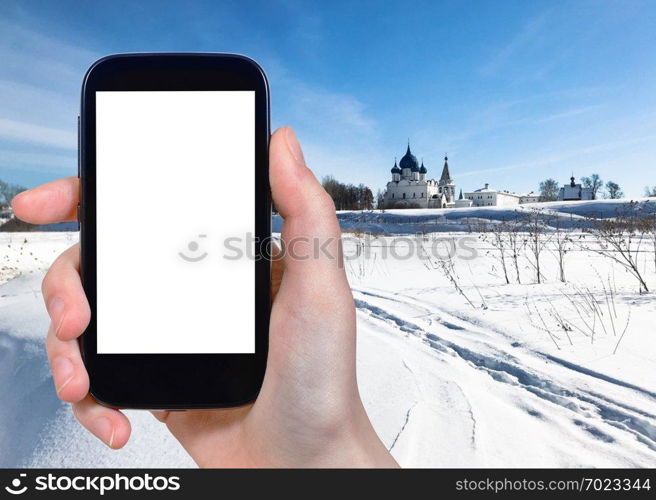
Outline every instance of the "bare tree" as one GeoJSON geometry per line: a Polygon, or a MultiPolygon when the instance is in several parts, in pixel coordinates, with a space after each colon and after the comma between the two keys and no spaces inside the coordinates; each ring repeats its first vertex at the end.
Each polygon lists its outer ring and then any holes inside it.
{"type": "Polygon", "coordinates": [[[609,199],[616,199],[623,198],[624,194],[619,185],[612,181],[608,181],[605,186],[606,190],[604,196],[609,199]]]}
{"type": "Polygon", "coordinates": [[[656,186],[652,186],[652,187],[647,186],[644,188],[645,196],[648,197],[656,197],[656,186]]]}
{"type": "Polygon", "coordinates": [[[374,198],[370,189],[366,186],[362,184],[356,186],[352,184],[343,184],[331,176],[325,176],[322,180],[322,185],[328,194],[330,195],[334,202],[337,210],[369,210],[373,209],[373,204],[374,198]]]}
{"type": "Polygon", "coordinates": [[[385,207],[384,196],[383,192],[379,189],[378,191],[377,189],[376,200],[376,208],[379,210],[384,211],[385,207]]]}
{"type": "Polygon", "coordinates": [[[363,184],[359,184],[358,189],[358,199],[357,203],[360,210],[373,210],[374,202],[374,197],[371,189],[363,184]]]}
{"type": "Polygon", "coordinates": [[[543,181],[539,183],[540,201],[555,201],[558,197],[559,189],[558,182],[554,179],[550,178],[543,181]]]}
{"type": "Polygon", "coordinates": [[[590,176],[581,177],[581,182],[584,187],[592,189],[592,198],[593,200],[597,199],[597,195],[599,190],[603,187],[603,181],[598,174],[594,173],[590,176]]]}

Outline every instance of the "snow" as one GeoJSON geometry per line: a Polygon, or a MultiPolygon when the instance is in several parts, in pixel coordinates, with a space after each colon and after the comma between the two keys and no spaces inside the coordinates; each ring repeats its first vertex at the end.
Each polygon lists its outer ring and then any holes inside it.
{"type": "MultiPolygon", "coordinates": [[[[638,295],[635,280],[596,253],[572,250],[566,258],[566,283],[558,282],[556,258],[547,252],[543,258],[546,283],[533,284],[532,269],[523,258],[520,271],[523,284],[506,284],[496,260],[486,252],[484,240],[473,238],[480,257],[471,261],[455,260],[461,287],[476,307],[469,305],[442,273],[416,258],[401,261],[370,257],[371,265],[362,265],[363,257],[346,262],[358,312],[359,340],[359,374],[364,402],[379,432],[401,464],[409,466],[468,467],[653,467],[656,463],[656,341],[651,323],[656,307],[653,295],[638,295]],[[569,323],[584,327],[568,297],[576,301],[582,286],[590,287],[598,303],[604,303],[599,277],[615,272],[617,331],[614,335],[607,312],[604,316],[606,331],[597,323],[594,339],[577,331],[570,332],[571,344],[548,311],[555,306],[569,323]],[[539,308],[556,339],[556,344],[539,326],[534,307],[539,308]],[[625,336],[617,345],[630,310],[630,318],[625,336]]],[[[369,244],[377,250],[399,243],[391,237],[378,237],[369,244]]],[[[430,234],[428,238],[471,238],[471,234],[430,234]]],[[[345,247],[345,255],[353,255],[355,243],[352,238],[345,247]]],[[[650,285],[656,285],[653,267],[648,272],[650,285]]]]}
{"type": "MultiPolygon", "coordinates": [[[[537,285],[527,251],[520,256],[520,285],[511,266],[510,284],[506,284],[489,233],[429,232],[421,238],[393,238],[389,223],[401,229],[400,234],[412,235],[419,219],[436,218],[435,211],[407,210],[368,214],[342,211],[340,218],[345,229],[358,232],[345,234],[346,267],[356,303],[358,322],[358,379],[364,404],[380,437],[403,466],[435,467],[656,467],[656,337],[653,327],[656,295],[639,293],[635,278],[604,256],[572,246],[566,256],[566,283],[559,282],[555,250],[549,245],[543,255],[544,282],[537,285]],[[474,260],[459,254],[452,262],[463,297],[434,259],[426,260],[422,253],[394,259],[388,253],[393,246],[401,256],[415,244],[427,249],[435,241],[463,240],[478,253],[474,260]],[[601,319],[588,320],[585,300],[596,302],[601,319]],[[382,230],[372,238],[360,235],[375,222],[382,230]],[[570,332],[558,326],[560,321],[570,325],[570,332]],[[371,217],[397,218],[373,222],[371,217]]],[[[129,412],[134,434],[125,450],[111,451],[77,425],[67,405],[60,403],[55,396],[42,343],[48,320],[42,302],[39,284],[50,261],[77,238],[75,233],[0,233],[2,268],[0,276],[0,460],[0,466],[78,467],[173,467],[194,465],[178,444],[148,412],[129,412]]],[[[575,204],[549,204],[554,213],[577,215],[601,207],[610,215],[618,204],[604,201],[575,204]]],[[[645,246],[640,265],[651,289],[656,291],[656,275],[650,246],[645,246]]],[[[460,209],[489,219],[503,210],[460,209]]]]}
{"type": "MultiPolygon", "coordinates": [[[[613,217],[621,210],[629,206],[631,200],[597,200],[591,201],[557,202],[526,204],[507,207],[498,206],[439,209],[393,209],[382,211],[341,211],[336,214],[344,231],[362,231],[374,234],[409,234],[476,230],[477,225],[482,224],[492,225],[515,219],[520,215],[529,213],[534,210],[541,210],[544,214],[545,222],[553,227],[570,228],[582,228],[588,225],[587,217],[605,218],[613,217]]],[[[642,208],[644,212],[652,214],[656,213],[656,199],[642,198],[633,202],[633,211],[642,208]]],[[[280,231],[281,219],[277,216],[274,220],[274,231],[280,231]]]]}
{"type": "Polygon", "coordinates": [[[112,451],[78,425],[68,405],[59,401],[55,393],[50,375],[43,341],[49,320],[43,304],[40,288],[44,273],[57,255],[77,240],[77,233],[0,233],[0,260],[0,352],[0,467],[191,467],[194,463],[160,423],[147,412],[127,411],[133,427],[133,437],[123,450],[112,451]]]}

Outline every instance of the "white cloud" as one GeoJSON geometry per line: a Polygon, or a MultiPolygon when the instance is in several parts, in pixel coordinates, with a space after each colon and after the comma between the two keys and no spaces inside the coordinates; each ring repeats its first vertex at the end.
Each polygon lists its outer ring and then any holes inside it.
{"type": "Polygon", "coordinates": [[[5,21],[0,21],[0,59],[2,63],[2,72],[6,79],[27,83],[44,88],[61,90],[74,94],[79,90],[82,78],[87,67],[95,60],[99,58],[98,54],[82,47],[53,38],[5,21]]]}
{"type": "Polygon", "coordinates": [[[76,152],[77,146],[76,119],[79,103],[79,94],[83,75],[87,67],[98,58],[98,54],[72,42],[65,42],[0,19],[0,166],[3,170],[16,172],[27,171],[69,175],[76,170],[76,152]]]}
{"type": "Polygon", "coordinates": [[[467,177],[484,173],[491,173],[519,169],[525,169],[548,166],[568,161],[577,160],[576,164],[577,168],[581,168],[581,162],[585,160],[585,155],[592,155],[601,152],[607,152],[630,146],[655,141],[656,135],[646,135],[648,136],[634,137],[608,142],[597,143],[561,152],[557,154],[549,154],[542,152],[535,155],[540,157],[540,159],[482,169],[472,170],[466,171],[459,174],[460,177],[467,177]]]}
{"type": "Polygon", "coordinates": [[[481,74],[488,76],[492,75],[503,69],[517,53],[524,49],[536,41],[543,33],[549,17],[549,11],[540,14],[528,20],[508,43],[504,46],[492,57],[487,62],[480,70],[481,74]]]}
{"type": "Polygon", "coordinates": [[[15,141],[27,142],[47,146],[64,149],[73,150],[77,149],[77,136],[76,132],[43,126],[35,124],[0,118],[0,138],[15,141]]]}
{"type": "Polygon", "coordinates": [[[275,98],[273,103],[274,111],[274,116],[300,128],[312,135],[321,135],[324,141],[346,141],[346,143],[366,138],[371,140],[377,137],[378,131],[377,123],[367,111],[366,106],[354,96],[349,94],[334,92],[318,86],[313,86],[290,76],[285,76],[277,80],[276,87],[284,88],[284,98],[277,109],[275,98]]]}
{"type": "Polygon", "coordinates": [[[540,117],[535,118],[532,123],[543,123],[581,115],[597,110],[604,106],[601,104],[596,104],[594,105],[577,107],[569,109],[563,111],[540,117]]]}
{"type": "Polygon", "coordinates": [[[80,87],[85,70],[99,55],[71,42],[65,42],[0,19],[0,61],[2,61],[0,83],[0,137],[15,140],[21,140],[68,149],[76,147],[75,134],[75,119],[78,108],[80,87]]]}
{"type": "Polygon", "coordinates": [[[0,79],[0,118],[33,122],[43,126],[53,126],[65,128],[75,128],[76,122],[75,118],[78,112],[79,102],[78,96],[49,90],[36,86],[5,79],[0,79]]]}
{"type": "Polygon", "coordinates": [[[284,66],[274,61],[269,67],[268,72],[273,84],[272,116],[276,126],[291,125],[296,131],[301,141],[307,163],[319,178],[328,175],[332,175],[342,182],[365,183],[374,190],[385,182],[393,158],[383,158],[382,152],[387,149],[382,143],[380,127],[365,103],[352,94],[335,92],[321,86],[308,83],[290,74],[284,66]]]}
{"type": "Polygon", "coordinates": [[[16,169],[52,173],[54,172],[63,175],[74,175],[76,171],[77,161],[77,155],[74,153],[65,154],[51,153],[42,153],[19,151],[3,151],[0,157],[0,168],[9,169],[16,169]]]}

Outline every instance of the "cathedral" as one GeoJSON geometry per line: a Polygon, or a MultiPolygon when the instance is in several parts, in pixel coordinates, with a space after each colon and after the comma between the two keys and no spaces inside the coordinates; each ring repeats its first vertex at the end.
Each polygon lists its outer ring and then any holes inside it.
{"type": "Polygon", "coordinates": [[[439,181],[425,178],[428,173],[422,159],[421,166],[412,153],[408,142],[407,151],[398,164],[396,160],[391,170],[392,180],[387,183],[384,201],[386,208],[444,208],[458,206],[466,200],[456,200],[456,187],[450,174],[447,157],[445,156],[443,169],[439,181]]]}

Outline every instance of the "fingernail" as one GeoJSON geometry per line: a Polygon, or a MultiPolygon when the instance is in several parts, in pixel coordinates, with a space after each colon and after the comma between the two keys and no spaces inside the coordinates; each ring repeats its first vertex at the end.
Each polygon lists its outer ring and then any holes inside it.
{"type": "Polygon", "coordinates": [[[53,360],[52,367],[53,375],[57,383],[56,392],[58,394],[68,385],[73,378],[74,374],[74,367],[72,362],[67,357],[58,357],[53,360]]]}
{"type": "Polygon", "coordinates": [[[299,142],[292,128],[287,126],[285,136],[287,144],[294,158],[299,162],[305,164],[304,156],[299,142]]]}
{"type": "Polygon", "coordinates": [[[64,316],[65,302],[59,297],[55,297],[49,302],[48,311],[51,317],[51,321],[55,329],[54,333],[58,338],[59,331],[61,328],[65,315],[64,316]]]}
{"type": "Polygon", "coordinates": [[[99,417],[93,421],[90,427],[93,434],[107,444],[111,448],[113,447],[114,437],[115,432],[110,420],[105,417],[99,417]]]}

